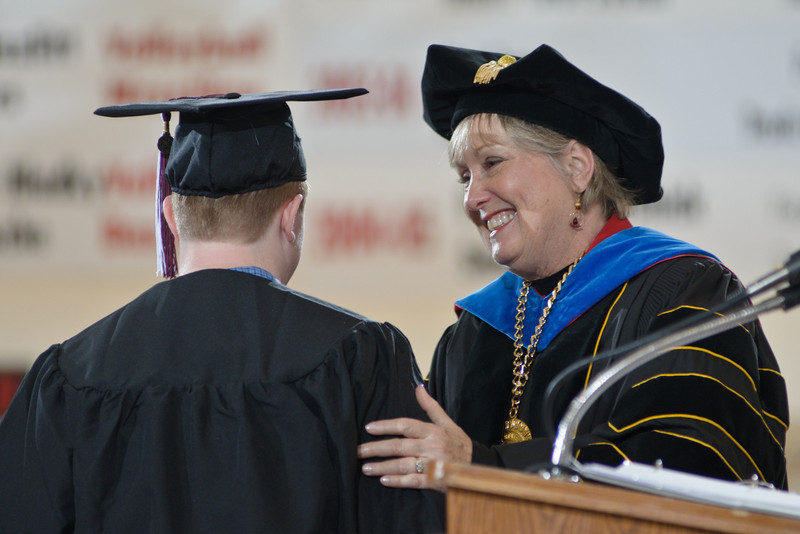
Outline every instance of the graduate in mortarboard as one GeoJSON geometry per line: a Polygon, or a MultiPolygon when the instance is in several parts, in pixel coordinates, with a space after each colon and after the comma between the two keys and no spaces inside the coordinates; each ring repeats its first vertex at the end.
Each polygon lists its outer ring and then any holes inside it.
{"type": "Polygon", "coordinates": [[[301,256],[307,191],[305,159],[287,102],[350,98],[366,93],[362,88],[189,98],[102,108],[96,113],[107,116],[162,114],[166,124],[173,112],[181,113],[173,140],[167,123],[159,143],[161,163],[157,210],[160,270],[167,279],[67,341],[53,345],[39,357],[21,385],[0,426],[0,532],[16,533],[265,533],[442,532],[440,495],[425,491],[397,491],[361,474],[356,445],[370,437],[363,428],[371,420],[395,417],[426,417],[415,401],[414,388],[421,380],[408,340],[396,329],[287,288],[301,256]]]}
{"type": "MultiPolygon", "coordinates": [[[[376,437],[403,433],[407,439],[367,442],[359,448],[366,472],[395,487],[431,487],[427,466],[434,460],[478,463],[517,469],[533,469],[549,465],[553,448],[553,423],[561,419],[570,401],[618,358],[593,358],[704,314],[742,291],[740,280],[711,253],[648,228],[635,226],[628,216],[632,206],[659,201],[664,154],[659,123],[636,103],[586,74],[546,44],[524,56],[434,45],[428,51],[422,82],[424,120],[449,143],[450,161],[463,188],[464,209],[487,245],[493,260],[507,270],[498,280],[456,302],[457,321],[445,331],[435,351],[426,391],[418,387],[418,398],[434,423],[391,420],[373,422],[369,428],[376,437]],[[560,374],[586,358],[589,363],[560,374]]],[[[757,479],[780,488],[787,488],[784,446],[789,421],[785,383],[758,320],[664,354],[613,385],[581,419],[573,446],[579,462],[616,465],[629,460],[732,481],[757,479]]]]}

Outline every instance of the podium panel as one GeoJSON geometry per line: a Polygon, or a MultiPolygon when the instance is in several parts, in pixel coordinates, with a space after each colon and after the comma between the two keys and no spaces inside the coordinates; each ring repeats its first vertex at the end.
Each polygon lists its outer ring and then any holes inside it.
{"type": "Polygon", "coordinates": [[[599,534],[624,533],[651,533],[655,534],[680,533],[800,533],[800,521],[783,517],[749,512],[676,499],[584,481],[577,483],[559,480],[545,480],[539,475],[503,469],[461,464],[435,463],[429,476],[446,486],[447,534],[472,534],[516,532],[535,533],[571,532],[599,534]]]}

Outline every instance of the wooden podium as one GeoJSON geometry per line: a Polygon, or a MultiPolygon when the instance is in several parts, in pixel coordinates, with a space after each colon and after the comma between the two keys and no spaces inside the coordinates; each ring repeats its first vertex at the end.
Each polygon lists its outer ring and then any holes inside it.
{"type": "Polygon", "coordinates": [[[778,516],[753,513],[675,499],[589,482],[576,483],[558,480],[546,480],[535,474],[471,465],[436,463],[431,466],[430,477],[446,487],[447,534],[518,533],[647,533],[781,533],[800,533],[800,521],[778,516]]]}

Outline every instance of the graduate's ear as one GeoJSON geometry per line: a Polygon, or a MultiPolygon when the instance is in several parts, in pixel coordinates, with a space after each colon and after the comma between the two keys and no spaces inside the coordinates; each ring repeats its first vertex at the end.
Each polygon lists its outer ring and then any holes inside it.
{"type": "Polygon", "coordinates": [[[593,153],[591,149],[582,143],[572,140],[565,154],[567,167],[573,191],[578,195],[582,194],[586,189],[593,178],[595,161],[593,153]]]}
{"type": "Polygon", "coordinates": [[[301,222],[298,217],[303,203],[304,198],[303,194],[297,194],[287,200],[281,209],[279,222],[281,234],[286,238],[289,243],[293,243],[297,240],[299,231],[297,224],[301,222]]]}
{"type": "Polygon", "coordinates": [[[163,199],[162,204],[162,212],[164,217],[171,232],[177,241],[178,240],[177,225],[176,225],[172,201],[172,195],[168,195],[163,199]]]}

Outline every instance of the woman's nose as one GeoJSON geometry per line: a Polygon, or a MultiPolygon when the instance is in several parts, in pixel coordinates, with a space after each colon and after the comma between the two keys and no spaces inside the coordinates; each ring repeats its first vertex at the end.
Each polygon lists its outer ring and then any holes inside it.
{"type": "Polygon", "coordinates": [[[473,176],[470,180],[464,194],[464,205],[466,210],[478,212],[486,201],[488,197],[488,193],[481,180],[476,180],[473,176]]]}

